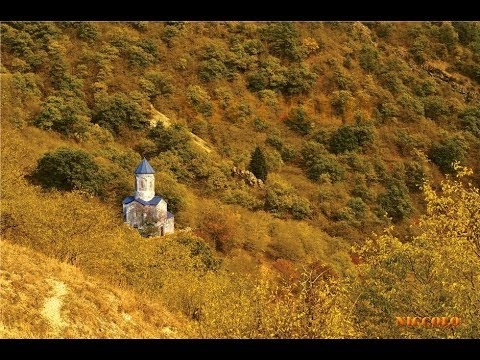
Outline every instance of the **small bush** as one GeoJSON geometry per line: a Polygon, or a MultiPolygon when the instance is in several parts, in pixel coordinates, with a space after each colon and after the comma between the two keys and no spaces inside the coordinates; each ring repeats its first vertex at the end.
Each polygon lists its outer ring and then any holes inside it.
{"type": "Polygon", "coordinates": [[[426,98],[424,101],[425,116],[435,121],[443,119],[449,116],[451,113],[450,107],[443,97],[435,96],[426,98]]]}
{"type": "Polygon", "coordinates": [[[408,190],[403,182],[396,180],[391,180],[387,186],[387,190],[383,193],[378,196],[378,202],[383,210],[387,212],[388,216],[392,218],[393,222],[398,222],[408,217],[413,211],[413,207],[410,198],[408,194],[408,190]]]}
{"type": "Polygon", "coordinates": [[[269,52],[275,55],[286,58],[293,61],[301,59],[301,53],[299,45],[298,32],[294,24],[290,22],[276,22],[265,26],[262,30],[261,35],[268,45],[269,52]]]}
{"type": "Polygon", "coordinates": [[[312,129],[313,125],[312,121],[311,121],[306,113],[301,106],[291,110],[288,117],[285,121],[285,124],[291,129],[297,132],[302,135],[308,135],[312,129]]]}
{"type": "Polygon", "coordinates": [[[263,206],[263,202],[246,190],[242,189],[228,189],[223,195],[223,201],[228,204],[234,204],[239,205],[246,208],[250,210],[259,210],[263,206]]]}
{"type": "Polygon", "coordinates": [[[361,67],[365,70],[371,72],[375,71],[379,66],[379,57],[378,52],[374,47],[370,46],[364,46],[361,50],[359,56],[359,62],[361,67]]]}
{"type": "Polygon", "coordinates": [[[205,82],[208,82],[215,79],[228,78],[230,74],[227,68],[223,62],[214,58],[210,58],[212,59],[205,60],[200,63],[198,71],[198,75],[201,80],[205,82]]]}
{"type": "Polygon", "coordinates": [[[424,114],[424,107],[422,102],[416,98],[415,98],[409,94],[405,93],[398,98],[398,102],[400,105],[398,115],[400,119],[406,122],[414,122],[419,120],[424,114]]]}
{"type": "Polygon", "coordinates": [[[440,169],[444,173],[450,173],[454,172],[453,163],[457,161],[460,162],[464,160],[466,154],[467,146],[463,140],[457,137],[448,138],[435,143],[431,147],[428,155],[432,162],[436,164],[440,169]]]}
{"type": "Polygon", "coordinates": [[[96,40],[98,36],[98,30],[96,25],[90,22],[79,22],[78,26],[76,28],[76,33],[79,38],[83,40],[92,41],[92,42],[96,40]]]}
{"type": "Polygon", "coordinates": [[[99,97],[95,105],[95,109],[92,121],[111,131],[112,133],[117,134],[122,126],[127,126],[133,129],[140,129],[146,126],[148,123],[145,113],[138,103],[129,98],[128,96],[123,93],[116,93],[115,95],[99,97]]]}
{"type": "Polygon", "coordinates": [[[52,129],[66,135],[83,134],[87,131],[89,124],[90,126],[89,110],[85,102],[79,98],[73,97],[67,97],[66,99],[55,96],[49,96],[42,105],[40,112],[34,119],[33,123],[38,127],[42,129],[52,129]]]}
{"type": "Polygon", "coordinates": [[[475,136],[480,139],[480,105],[479,107],[473,108],[468,109],[460,115],[460,123],[462,128],[470,132],[475,136]]]}
{"type": "Polygon", "coordinates": [[[251,73],[247,76],[248,86],[251,91],[261,91],[267,89],[275,90],[280,91],[285,87],[288,81],[288,69],[280,63],[279,59],[274,57],[269,56],[266,60],[261,62],[259,67],[256,72],[251,73]]]}
{"type": "Polygon", "coordinates": [[[350,104],[353,101],[353,97],[350,91],[344,90],[339,90],[341,91],[337,91],[333,92],[332,97],[331,104],[334,111],[335,115],[344,117],[346,109],[347,109],[350,104]]]}
{"type": "Polygon", "coordinates": [[[350,199],[347,204],[347,205],[352,211],[356,219],[363,219],[365,216],[368,209],[368,207],[362,199],[358,197],[357,197],[350,199]]]}
{"type": "Polygon", "coordinates": [[[302,63],[300,66],[293,66],[288,69],[287,74],[287,79],[285,84],[281,91],[287,95],[295,95],[303,93],[307,93],[316,80],[316,74],[310,71],[308,67],[302,63]]]}
{"type": "Polygon", "coordinates": [[[304,167],[306,174],[311,180],[317,181],[321,179],[322,175],[328,175],[331,181],[335,182],[343,180],[345,170],[338,162],[336,158],[329,155],[322,145],[313,142],[309,142],[301,149],[303,167],[304,167]]]}
{"type": "Polygon", "coordinates": [[[420,192],[423,185],[423,183],[426,179],[426,172],[423,166],[419,162],[410,162],[405,165],[405,182],[410,191],[415,192],[420,192]]]}
{"type": "Polygon", "coordinates": [[[131,67],[137,67],[144,68],[152,64],[155,60],[154,56],[146,51],[140,46],[133,45],[128,48],[127,52],[127,56],[128,62],[131,67]]]}
{"type": "Polygon", "coordinates": [[[265,209],[279,217],[283,217],[288,213],[297,219],[303,219],[311,216],[312,212],[309,201],[306,199],[297,195],[294,189],[290,185],[280,181],[273,181],[268,186],[265,201],[265,209]]]}
{"type": "Polygon", "coordinates": [[[198,85],[190,85],[187,90],[187,97],[189,101],[196,110],[200,113],[207,117],[213,116],[213,106],[211,102],[211,98],[210,97],[205,89],[198,85]]]}
{"type": "Polygon", "coordinates": [[[374,138],[373,132],[371,128],[367,126],[359,124],[353,125],[345,125],[340,127],[330,135],[329,144],[331,151],[335,153],[335,154],[342,153],[349,151],[354,151],[367,145],[372,143],[374,138]]]}

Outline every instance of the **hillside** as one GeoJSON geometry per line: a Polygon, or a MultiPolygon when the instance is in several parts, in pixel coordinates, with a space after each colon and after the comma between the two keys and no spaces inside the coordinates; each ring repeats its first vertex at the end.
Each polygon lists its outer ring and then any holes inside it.
{"type": "MultiPolygon", "coordinates": [[[[453,275],[422,261],[444,250],[459,251],[452,243],[428,252],[423,246],[437,244],[452,224],[466,231],[457,234],[469,255],[475,249],[477,214],[466,208],[457,209],[459,196],[470,197],[473,209],[480,180],[480,22],[236,22],[2,22],[1,27],[1,238],[72,266],[111,285],[157,300],[173,313],[180,313],[191,321],[200,337],[416,337],[423,335],[364,323],[388,322],[398,311],[411,311],[401,289],[402,281],[417,281],[425,296],[417,310],[438,312],[449,298],[451,311],[467,311],[465,299],[456,299],[460,283],[464,294],[474,294],[475,276],[450,280],[453,275]],[[175,234],[164,237],[144,237],[123,223],[121,200],[133,193],[133,171],[144,156],[155,169],[155,192],[164,198],[175,217],[175,234]],[[452,281],[452,288],[432,299],[427,287],[452,281]],[[430,223],[425,219],[451,209],[451,224],[430,223]],[[258,182],[244,172],[250,168],[266,181],[258,182]],[[457,181],[464,185],[468,196],[454,186],[449,181],[457,181]],[[250,164],[254,153],[260,154],[261,164],[250,164]],[[390,245],[378,249],[384,239],[390,245]]],[[[45,293],[55,284],[62,294],[62,284],[44,282],[45,293]]],[[[475,274],[477,263],[468,257],[469,268],[475,274]]],[[[471,337],[477,328],[462,333],[471,337]]],[[[438,332],[428,336],[451,336],[438,332]]]]}
{"type": "Polygon", "coordinates": [[[118,289],[89,276],[85,276],[79,269],[52,259],[28,249],[1,240],[0,283],[0,338],[184,338],[185,321],[179,321],[162,306],[128,291],[118,289]]]}

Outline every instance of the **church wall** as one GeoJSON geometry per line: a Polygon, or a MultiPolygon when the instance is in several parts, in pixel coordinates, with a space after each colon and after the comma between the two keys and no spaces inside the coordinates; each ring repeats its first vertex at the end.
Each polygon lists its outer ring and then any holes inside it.
{"type": "Polygon", "coordinates": [[[163,199],[157,204],[156,209],[157,213],[160,219],[161,218],[166,218],[167,214],[167,204],[163,199]]]}
{"type": "Polygon", "coordinates": [[[166,220],[164,227],[164,233],[166,234],[173,233],[174,231],[174,218],[170,218],[166,220]]]}

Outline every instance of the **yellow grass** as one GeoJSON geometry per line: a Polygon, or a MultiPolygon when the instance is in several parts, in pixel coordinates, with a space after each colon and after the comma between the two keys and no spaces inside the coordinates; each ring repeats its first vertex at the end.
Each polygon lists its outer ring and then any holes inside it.
{"type": "Polygon", "coordinates": [[[115,288],[83,274],[78,268],[62,263],[26,248],[0,240],[1,259],[0,266],[0,338],[178,338],[186,336],[180,329],[185,326],[182,321],[165,310],[162,305],[145,299],[134,293],[115,288]]]}

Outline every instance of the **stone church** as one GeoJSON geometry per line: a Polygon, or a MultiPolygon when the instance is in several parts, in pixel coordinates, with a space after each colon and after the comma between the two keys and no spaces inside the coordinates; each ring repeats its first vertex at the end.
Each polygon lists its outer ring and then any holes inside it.
{"type": "Polygon", "coordinates": [[[138,229],[143,236],[161,236],[174,232],[174,218],[173,214],[167,211],[167,203],[161,196],[155,196],[154,170],[145,158],[144,158],[134,172],[135,176],[135,191],[134,196],[126,197],[123,201],[123,217],[124,221],[133,227],[138,229]]]}

